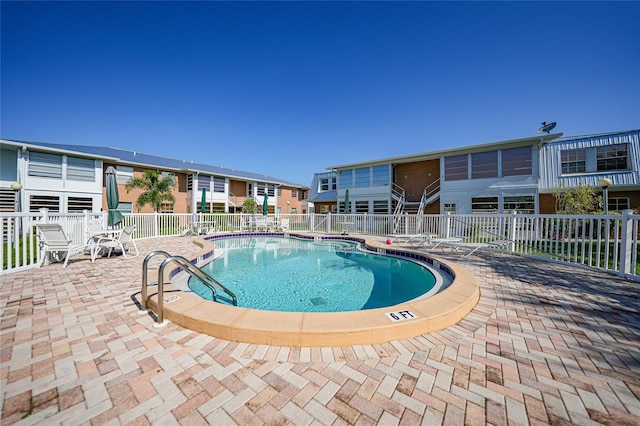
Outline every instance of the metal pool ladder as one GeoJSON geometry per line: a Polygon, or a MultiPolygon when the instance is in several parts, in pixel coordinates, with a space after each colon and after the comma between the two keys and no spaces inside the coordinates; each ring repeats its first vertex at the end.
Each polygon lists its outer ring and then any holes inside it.
{"type": "Polygon", "coordinates": [[[212,293],[212,301],[217,299],[217,288],[221,290],[231,297],[233,306],[237,306],[237,298],[235,294],[210,276],[183,256],[178,255],[174,255],[162,250],[154,250],[145,257],[142,268],[141,308],[139,313],[144,314],[148,313],[147,312],[148,264],[149,260],[157,255],[162,255],[166,257],[159,267],[158,272],[158,309],[155,327],[161,327],[167,324],[163,319],[164,288],[164,270],[169,263],[175,263],[183,270],[193,277],[202,282],[212,293]]]}

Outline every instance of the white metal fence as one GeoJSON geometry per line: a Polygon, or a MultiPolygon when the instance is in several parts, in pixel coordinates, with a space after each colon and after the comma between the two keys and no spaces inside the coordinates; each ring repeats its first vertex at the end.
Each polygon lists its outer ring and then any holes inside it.
{"type": "MultiPolygon", "coordinates": [[[[638,238],[640,217],[629,210],[621,214],[576,216],[570,215],[481,214],[405,215],[395,218],[397,229],[402,229],[404,234],[411,234],[414,229],[426,234],[460,237],[469,242],[509,241],[510,252],[608,270],[623,276],[640,279],[640,266],[638,262],[638,238]]],[[[0,275],[37,266],[40,252],[38,237],[34,225],[38,223],[60,223],[79,251],[88,239],[88,225],[93,222],[106,223],[106,213],[57,214],[43,209],[36,213],[0,213],[3,243],[0,247],[0,256],[3,260],[0,275]]],[[[131,214],[118,226],[135,225],[134,238],[139,239],[180,235],[192,227],[195,222],[215,224],[215,232],[234,232],[247,231],[252,215],[242,214],[131,214]]],[[[393,233],[394,217],[390,215],[347,214],[291,214],[269,215],[268,219],[276,229],[282,219],[289,219],[289,230],[293,232],[316,232],[330,234],[341,233],[386,236],[393,233]]]]}

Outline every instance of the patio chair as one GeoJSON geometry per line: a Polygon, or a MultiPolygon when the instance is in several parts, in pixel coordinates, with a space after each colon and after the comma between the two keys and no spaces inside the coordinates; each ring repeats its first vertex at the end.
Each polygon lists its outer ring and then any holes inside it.
{"type": "Polygon", "coordinates": [[[127,251],[134,249],[136,253],[134,257],[139,255],[139,252],[134,240],[133,241],[132,235],[135,230],[135,226],[125,226],[121,231],[117,237],[110,237],[108,236],[100,237],[97,241],[91,256],[91,261],[94,262],[99,252],[108,249],[107,256],[109,258],[115,249],[120,249],[124,257],[128,259],[127,251]]]}
{"type": "Polygon", "coordinates": [[[59,224],[37,224],[35,225],[38,230],[40,235],[41,257],[38,267],[42,267],[47,256],[50,260],[62,261],[62,257],[64,256],[64,263],[63,268],[66,268],[71,252],[86,246],[86,244],[78,247],[73,247],[72,240],[67,237],[61,225],[59,224]]]}
{"type": "Polygon", "coordinates": [[[92,250],[96,243],[99,238],[105,235],[105,230],[100,223],[95,222],[87,225],[87,234],[88,236],[85,250],[92,250]]]}
{"type": "Polygon", "coordinates": [[[260,230],[269,231],[271,227],[271,221],[266,218],[261,217],[255,219],[255,228],[256,230],[260,230]]]}

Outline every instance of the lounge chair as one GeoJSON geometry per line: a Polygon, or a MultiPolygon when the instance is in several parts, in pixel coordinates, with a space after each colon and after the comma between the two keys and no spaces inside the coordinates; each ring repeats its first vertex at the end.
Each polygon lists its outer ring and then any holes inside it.
{"type": "Polygon", "coordinates": [[[41,259],[38,267],[42,267],[47,257],[51,260],[62,261],[62,257],[64,256],[64,263],[63,268],[66,268],[71,252],[86,247],[86,244],[81,246],[73,247],[72,240],[67,237],[61,225],[59,224],[35,224],[40,234],[41,254],[41,259]]]}
{"type": "Polygon", "coordinates": [[[193,227],[189,227],[180,232],[180,236],[188,236],[197,235],[197,234],[193,229],[193,227]]]}
{"type": "Polygon", "coordinates": [[[133,240],[132,235],[135,230],[135,226],[125,226],[121,231],[117,237],[111,237],[105,236],[98,239],[92,252],[91,261],[94,262],[97,256],[103,249],[108,250],[107,257],[110,257],[112,253],[115,249],[120,249],[124,257],[128,259],[127,252],[128,251],[135,248],[135,256],[139,256],[139,252],[134,240],[133,240]]]}
{"type": "Polygon", "coordinates": [[[500,255],[502,256],[507,248],[509,248],[511,241],[497,240],[496,241],[484,242],[442,242],[440,247],[444,250],[445,247],[450,248],[452,252],[459,252],[468,251],[463,257],[468,257],[477,252],[488,250],[496,250],[500,251],[500,255]]]}
{"type": "Polygon", "coordinates": [[[439,247],[442,243],[450,243],[461,242],[465,240],[460,237],[441,237],[437,235],[431,234],[417,234],[409,236],[405,239],[400,239],[398,242],[401,244],[406,244],[411,246],[415,248],[418,247],[428,246],[432,249],[439,247]]]}
{"type": "Polygon", "coordinates": [[[281,219],[278,226],[280,231],[289,231],[290,225],[290,220],[288,219],[281,219]]]}

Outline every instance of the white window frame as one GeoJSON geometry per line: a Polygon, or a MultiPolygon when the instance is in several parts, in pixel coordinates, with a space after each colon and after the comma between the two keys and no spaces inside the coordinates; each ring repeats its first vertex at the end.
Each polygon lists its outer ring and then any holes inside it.
{"type": "Polygon", "coordinates": [[[117,183],[124,184],[128,183],[129,181],[133,179],[134,175],[134,167],[130,166],[118,165],[116,167],[116,177],[117,183]]]}

